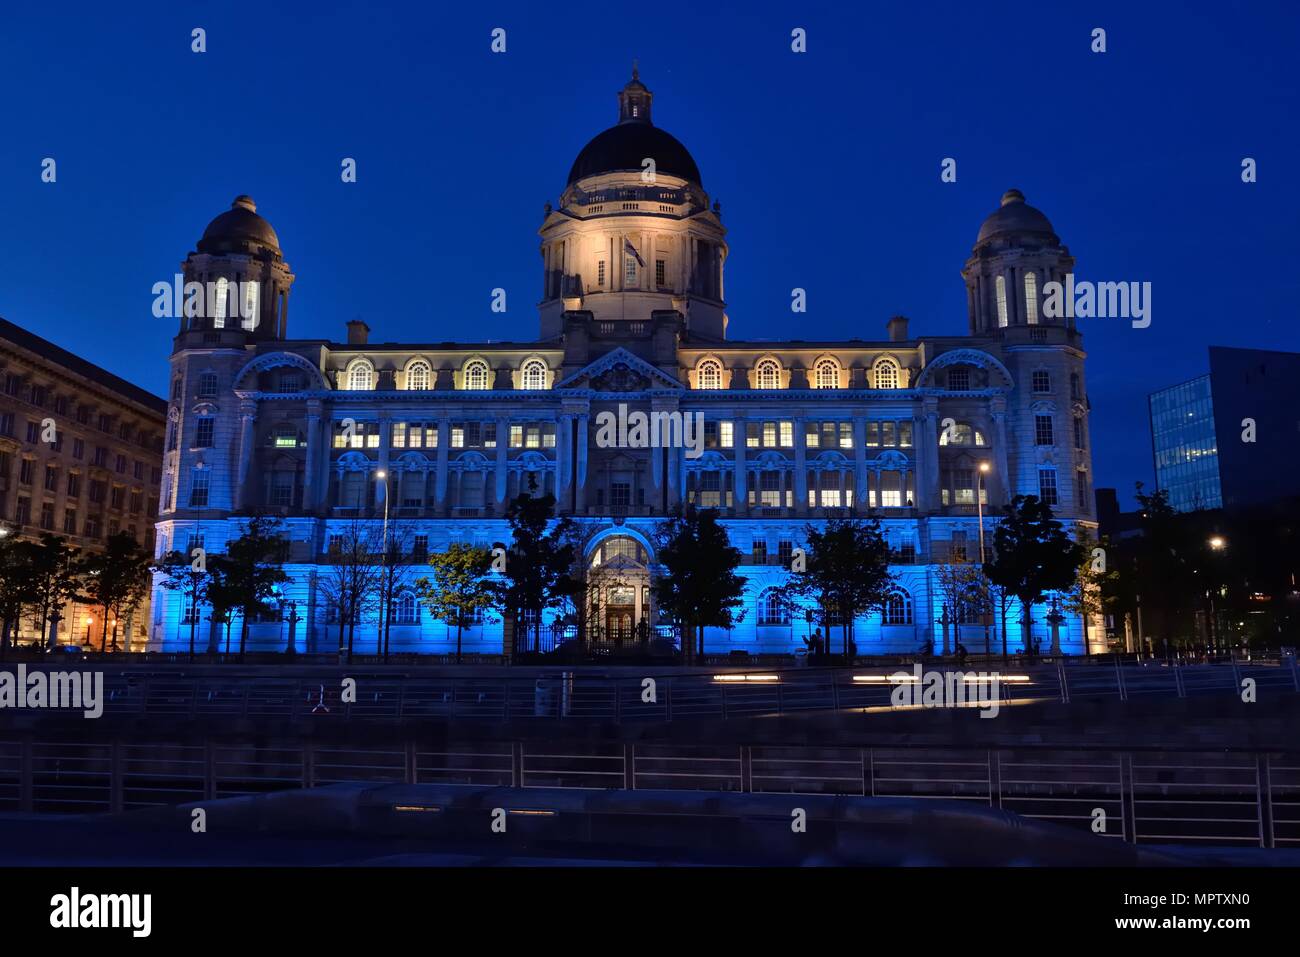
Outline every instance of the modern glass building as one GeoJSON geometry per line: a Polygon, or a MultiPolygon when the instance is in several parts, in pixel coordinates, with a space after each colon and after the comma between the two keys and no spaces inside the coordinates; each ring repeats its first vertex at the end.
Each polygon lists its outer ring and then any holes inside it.
{"type": "Polygon", "coordinates": [[[1149,394],[1149,407],[1157,488],[1168,493],[1169,503],[1180,512],[1221,508],[1223,504],[1220,480],[1219,459],[1210,375],[1204,376],[1149,394]]]}

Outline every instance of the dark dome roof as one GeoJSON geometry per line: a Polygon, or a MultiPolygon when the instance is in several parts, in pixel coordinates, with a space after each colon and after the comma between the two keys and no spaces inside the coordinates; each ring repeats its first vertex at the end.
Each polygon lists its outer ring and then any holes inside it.
{"type": "Polygon", "coordinates": [[[568,185],[588,176],[617,171],[642,171],[644,158],[653,158],[657,172],[681,178],[702,186],[699,169],[684,145],[669,133],[647,122],[627,121],[605,130],[592,139],[579,153],[569,172],[568,185]]]}
{"type": "Polygon", "coordinates": [[[1051,223],[1042,212],[1026,203],[1023,194],[1017,189],[1010,189],[1003,195],[1000,208],[986,218],[979,231],[977,245],[996,236],[1007,234],[1028,234],[1041,236],[1052,242],[1059,243],[1051,223]]]}
{"type": "Polygon", "coordinates": [[[279,251],[278,237],[269,223],[256,212],[256,206],[252,198],[242,194],[233,201],[231,209],[219,215],[211,221],[205,230],[198,246],[199,252],[218,253],[237,250],[247,243],[259,244],[279,251]]]}

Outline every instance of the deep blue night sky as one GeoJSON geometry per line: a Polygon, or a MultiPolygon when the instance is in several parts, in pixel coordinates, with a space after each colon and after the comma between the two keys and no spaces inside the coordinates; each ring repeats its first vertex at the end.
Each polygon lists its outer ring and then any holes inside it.
{"type": "Polygon", "coordinates": [[[161,394],[174,322],[151,317],[152,283],[169,280],[210,219],[247,191],[276,229],[295,275],[289,334],[340,340],[347,319],[364,317],[376,342],[534,338],[541,280],[536,229],[583,143],[616,120],[616,96],[635,56],[655,97],[654,120],[689,146],[730,232],[727,296],[733,337],[882,338],[890,314],[909,315],[913,334],[963,334],[967,324],[961,269],[981,222],[1011,185],[1044,211],[1076,257],[1079,279],[1152,281],[1153,325],[1141,331],[1120,320],[1084,320],[1097,486],[1152,482],[1146,392],[1206,372],[1208,344],[1297,350],[1295,232],[1300,212],[1296,4],[1086,4],[871,4],[865,9],[805,3],[752,3],[724,13],[707,4],[472,4],[454,9],[361,2],[235,5],[160,3],[10,7],[0,28],[0,82],[6,93],[0,144],[0,315],[161,394]],[[795,322],[788,305],[792,286],[808,289],[809,314],[795,322]],[[1259,161],[1259,183],[1243,185],[1239,166],[1246,155],[1259,161]],[[359,183],[339,181],[343,156],[358,159],[359,183]],[[790,29],[807,28],[809,53],[790,52],[790,29]],[[190,53],[190,29],[207,28],[208,53],[190,53]],[[958,183],[940,183],[940,160],[958,159],[958,183]],[[508,314],[489,311],[492,288],[508,290],[508,314]],[[1089,52],[1094,26],[1107,28],[1108,53],[1089,52]],[[492,55],[489,32],[508,30],[508,53],[492,55]],[[58,160],[57,184],[40,182],[40,161],[58,160]]]}

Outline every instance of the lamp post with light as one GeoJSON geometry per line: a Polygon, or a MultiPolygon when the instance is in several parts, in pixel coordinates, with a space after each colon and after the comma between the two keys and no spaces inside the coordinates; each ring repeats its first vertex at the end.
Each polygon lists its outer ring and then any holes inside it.
{"type": "Polygon", "coordinates": [[[989,584],[985,570],[985,558],[983,512],[982,505],[986,487],[985,477],[991,468],[989,462],[981,462],[978,467],[976,496],[977,504],[980,573],[984,600],[982,611],[986,650],[986,661],[991,655],[991,640],[990,629],[992,622],[992,608],[989,584]]]}
{"type": "MultiPolygon", "coordinates": [[[[1217,654],[1220,650],[1219,632],[1213,594],[1217,576],[1214,576],[1207,589],[1207,595],[1209,602],[1210,625],[1209,634],[1211,647],[1217,654]]],[[[1221,553],[1226,547],[1226,542],[1223,537],[1216,535],[1210,538],[1207,543],[1212,553],[1221,553]]]]}
{"type": "Polygon", "coordinates": [[[388,553],[389,489],[388,473],[381,469],[376,472],[376,479],[383,481],[384,495],[384,510],[382,532],[382,564],[377,643],[380,653],[386,652],[385,627],[388,616],[388,603],[391,597],[387,595],[387,590],[390,585],[388,573],[389,557],[388,553]]]}

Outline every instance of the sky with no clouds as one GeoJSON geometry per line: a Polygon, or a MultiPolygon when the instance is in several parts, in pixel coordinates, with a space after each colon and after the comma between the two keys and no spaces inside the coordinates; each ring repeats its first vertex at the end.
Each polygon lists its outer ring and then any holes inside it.
{"type": "Polygon", "coordinates": [[[169,280],[211,219],[247,192],[275,228],[295,275],[289,335],[342,340],[347,319],[365,318],[375,341],[526,339],[536,336],[541,273],[536,230],[583,144],[616,120],[616,95],[636,57],[655,98],[653,118],[690,148],[729,231],[728,309],[735,338],[882,338],[889,315],[909,315],[913,335],[962,335],[968,322],[961,270],[982,220],[1013,185],[1046,214],[1076,258],[1079,279],[1152,282],[1152,326],[1138,330],[1121,320],[1083,320],[1097,486],[1118,486],[1126,500],[1135,480],[1153,481],[1145,394],[1207,371],[1207,345],[1300,350],[1300,272],[1296,268],[1300,7],[1292,3],[1013,3],[668,5],[295,3],[228,5],[141,2],[130,6],[76,4],[11,6],[0,31],[0,81],[7,93],[0,147],[0,315],[161,395],[174,323],[151,316],[153,283],[169,280]],[[807,289],[808,314],[791,315],[791,288],[807,289]],[[1241,183],[1242,158],[1258,160],[1258,183],[1241,183]],[[357,159],[358,182],[341,183],[341,158],[357,159]],[[957,159],[957,183],[940,183],[942,158],[957,159]],[[1090,52],[1092,28],[1107,29],[1107,53],[1090,52]],[[807,29],[807,54],[790,52],[793,28],[807,29]],[[508,290],[508,312],[490,312],[493,288],[508,290]],[[57,183],[41,183],[42,158],[57,159],[57,183]],[[207,53],[191,53],[191,29],[207,30],[207,53]],[[490,32],[506,29],[507,53],[490,53],[490,32]]]}

